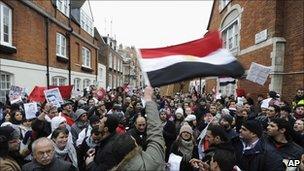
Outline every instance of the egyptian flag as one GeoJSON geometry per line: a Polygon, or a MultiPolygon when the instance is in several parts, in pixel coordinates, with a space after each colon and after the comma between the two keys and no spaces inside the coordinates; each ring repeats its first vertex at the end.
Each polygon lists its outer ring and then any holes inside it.
{"type": "Polygon", "coordinates": [[[236,84],[236,80],[234,78],[228,77],[221,77],[223,78],[219,78],[219,85],[222,86],[227,86],[229,84],[236,84]]]}
{"type": "Polygon", "coordinates": [[[222,48],[222,41],[219,32],[216,31],[207,33],[205,37],[200,39],[185,43],[168,47],[148,49],[139,49],[139,62],[140,62],[142,71],[147,74],[148,81],[152,87],[157,87],[181,81],[201,77],[215,76],[226,77],[231,77],[235,78],[240,77],[244,74],[244,70],[240,63],[232,55],[228,50],[222,48]]]}

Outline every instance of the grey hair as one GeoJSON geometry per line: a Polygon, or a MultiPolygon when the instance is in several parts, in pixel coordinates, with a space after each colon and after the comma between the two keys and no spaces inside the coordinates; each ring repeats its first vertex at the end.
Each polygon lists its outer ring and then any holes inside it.
{"type": "Polygon", "coordinates": [[[36,140],[33,142],[31,148],[32,148],[32,152],[34,155],[35,151],[35,148],[37,144],[43,142],[47,142],[51,144],[54,149],[54,144],[52,140],[48,138],[44,137],[43,137],[41,138],[40,138],[36,140]]]}

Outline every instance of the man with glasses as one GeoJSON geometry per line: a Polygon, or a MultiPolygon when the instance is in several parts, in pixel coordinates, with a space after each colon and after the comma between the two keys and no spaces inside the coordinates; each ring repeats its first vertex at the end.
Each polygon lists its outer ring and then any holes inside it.
{"type": "Polygon", "coordinates": [[[22,168],[22,171],[42,171],[45,169],[49,171],[76,171],[76,168],[70,163],[62,160],[55,157],[53,142],[49,139],[44,137],[36,140],[32,145],[33,161],[24,165],[22,168]]]}

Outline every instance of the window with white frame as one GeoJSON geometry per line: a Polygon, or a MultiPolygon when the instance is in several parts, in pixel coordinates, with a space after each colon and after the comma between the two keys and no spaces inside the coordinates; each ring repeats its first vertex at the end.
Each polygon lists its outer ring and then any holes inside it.
{"type": "Polygon", "coordinates": [[[219,2],[219,6],[220,10],[224,9],[226,7],[230,1],[231,0],[220,0],[219,2]]]}
{"type": "Polygon", "coordinates": [[[69,16],[69,10],[70,0],[58,0],[56,1],[57,9],[67,16],[68,18],[69,16]]]}
{"type": "Polygon", "coordinates": [[[108,83],[108,87],[112,88],[112,75],[110,73],[109,75],[108,79],[109,77],[108,83]]]}
{"type": "Polygon", "coordinates": [[[113,66],[115,71],[116,69],[117,71],[117,64],[116,66],[117,62],[116,64],[117,60],[117,58],[114,54],[113,58],[113,62],[114,66],[113,66]]]}
{"type": "Polygon", "coordinates": [[[103,68],[99,68],[99,74],[98,72],[99,78],[101,81],[103,78],[103,68]]]}
{"type": "Polygon", "coordinates": [[[88,79],[84,79],[83,82],[83,88],[86,88],[90,86],[91,85],[91,81],[88,79]]]}
{"type": "Polygon", "coordinates": [[[61,86],[66,85],[66,80],[68,80],[64,77],[60,76],[56,76],[52,77],[52,85],[55,86],[61,86]]]}
{"type": "Polygon", "coordinates": [[[12,79],[13,75],[5,72],[0,71],[0,102],[3,102],[3,104],[6,100],[6,94],[8,94],[10,90],[10,88],[12,84],[12,79]]]}
{"type": "Polygon", "coordinates": [[[81,79],[79,78],[75,78],[74,81],[74,90],[81,90],[81,79]]]}
{"type": "Polygon", "coordinates": [[[112,54],[110,52],[108,57],[109,59],[108,60],[108,64],[109,68],[112,68],[112,54]]]}
{"type": "Polygon", "coordinates": [[[84,47],[82,47],[82,65],[86,67],[91,68],[91,54],[90,50],[84,47]]]}
{"type": "Polygon", "coordinates": [[[67,58],[66,53],[66,40],[65,36],[59,33],[57,33],[56,38],[56,55],[62,57],[67,58]]]}
{"type": "Polygon", "coordinates": [[[117,70],[120,71],[120,58],[118,58],[118,63],[117,70]]]}
{"type": "Polygon", "coordinates": [[[237,52],[239,45],[239,21],[238,16],[239,18],[239,14],[238,10],[232,10],[225,18],[222,23],[221,25],[222,33],[223,45],[224,47],[232,52],[237,52]]]}
{"type": "Polygon", "coordinates": [[[80,22],[82,30],[83,29],[91,35],[94,36],[93,27],[93,20],[83,11],[85,10],[81,10],[80,18],[81,22],[80,22]]]}
{"type": "Polygon", "coordinates": [[[8,46],[12,46],[12,12],[11,8],[10,8],[2,2],[0,0],[0,44],[8,46]]]}
{"type": "Polygon", "coordinates": [[[113,88],[116,88],[117,86],[117,82],[116,77],[117,76],[113,75],[113,88]]]}

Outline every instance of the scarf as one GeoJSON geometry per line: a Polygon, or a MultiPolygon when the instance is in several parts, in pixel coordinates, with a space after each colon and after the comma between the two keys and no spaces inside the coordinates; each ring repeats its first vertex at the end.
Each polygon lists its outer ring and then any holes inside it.
{"type": "Polygon", "coordinates": [[[189,162],[192,157],[192,153],[194,146],[193,142],[192,140],[188,141],[181,139],[179,146],[179,150],[183,155],[183,157],[184,161],[189,162]]]}
{"type": "Polygon", "coordinates": [[[75,149],[73,145],[71,143],[67,142],[67,144],[63,150],[61,150],[56,146],[58,145],[54,145],[55,149],[56,157],[62,159],[64,159],[67,154],[72,163],[72,165],[76,167],[77,169],[78,167],[77,154],[75,149]]]}
{"type": "Polygon", "coordinates": [[[89,137],[87,137],[86,140],[85,140],[87,145],[91,148],[94,148],[98,145],[94,142],[93,141],[91,136],[89,137]]]}

